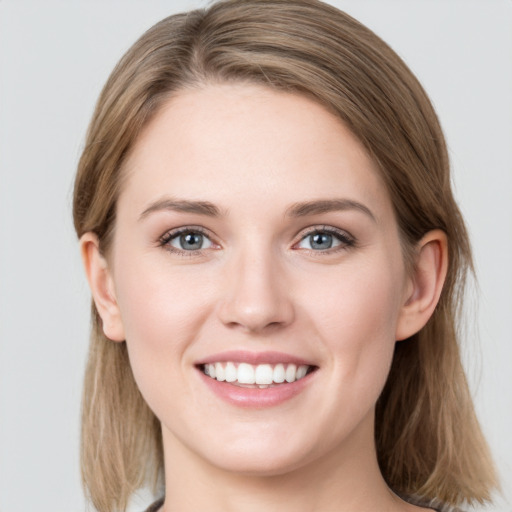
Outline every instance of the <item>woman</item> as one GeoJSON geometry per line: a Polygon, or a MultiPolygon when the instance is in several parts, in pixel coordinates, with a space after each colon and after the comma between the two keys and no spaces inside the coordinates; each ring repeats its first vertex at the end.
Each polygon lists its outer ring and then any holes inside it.
{"type": "Polygon", "coordinates": [[[166,18],[143,35],[118,64],[101,94],[78,168],[73,216],[93,297],[93,328],[83,401],[82,466],[85,487],[98,511],[125,509],[129,496],[149,479],[162,480],[166,494],[150,510],[278,510],[434,510],[488,500],[496,481],[488,449],[478,427],[460,361],[455,322],[471,257],[466,230],[451,192],[446,145],[434,111],[420,85],[396,54],[370,31],[342,12],[316,1],[251,1],[222,1],[207,9],[166,18]]]}

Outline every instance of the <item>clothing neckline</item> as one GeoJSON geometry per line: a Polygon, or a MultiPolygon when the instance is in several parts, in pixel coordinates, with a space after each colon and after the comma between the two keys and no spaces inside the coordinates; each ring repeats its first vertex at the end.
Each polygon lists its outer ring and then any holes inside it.
{"type": "MultiPolygon", "coordinates": [[[[435,498],[431,500],[425,500],[420,498],[416,496],[400,496],[405,502],[427,509],[431,509],[437,512],[463,512],[458,508],[447,504],[435,498]]],[[[164,502],[165,497],[161,497],[147,508],[144,512],[158,512],[162,506],[164,502]]]]}

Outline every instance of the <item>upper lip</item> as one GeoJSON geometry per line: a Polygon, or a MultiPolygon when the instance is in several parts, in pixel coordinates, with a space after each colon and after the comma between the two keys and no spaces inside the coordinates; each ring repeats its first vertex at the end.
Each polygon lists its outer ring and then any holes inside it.
{"type": "Polygon", "coordinates": [[[198,361],[197,361],[196,365],[212,364],[219,362],[225,362],[246,363],[254,365],[263,364],[276,364],[283,363],[314,366],[313,363],[302,358],[282,352],[270,351],[258,352],[238,350],[231,350],[213,354],[198,361]]]}

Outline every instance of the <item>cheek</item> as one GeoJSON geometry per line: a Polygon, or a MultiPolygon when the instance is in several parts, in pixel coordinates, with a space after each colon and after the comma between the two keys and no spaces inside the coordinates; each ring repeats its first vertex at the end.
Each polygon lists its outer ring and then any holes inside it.
{"type": "Polygon", "coordinates": [[[121,260],[116,264],[116,282],[120,284],[116,289],[116,295],[121,313],[132,370],[141,391],[151,406],[162,384],[170,379],[179,379],[187,359],[187,350],[196,338],[208,309],[205,298],[208,294],[204,290],[198,289],[199,282],[187,280],[180,272],[165,272],[160,266],[121,260]]]}
{"type": "Polygon", "coordinates": [[[403,276],[401,270],[393,265],[367,263],[353,267],[341,269],[317,280],[315,288],[304,288],[304,294],[307,298],[308,304],[305,308],[314,312],[321,318],[320,324],[333,333],[337,332],[344,339],[343,333],[367,333],[372,330],[375,334],[391,334],[394,338],[394,329],[399,314],[403,283],[403,276]],[[319,285],[322,279],[324,286],[319,285]]]}
{"type": "Polygon", "coordinates": [[[187,277],[187,272],[180,269],[167,266],[158,258],[150,258],[134,261],[128,259],[119,259],[116,265],[116,294],[124,325],[128,342],[137,343],[142,340],[151,343],[159,341],[167,346],[171,337],[179,339],[187,332],[197,325],[198,318],[203,310],[208,293],[205,286],[201,286],[201,280],[192,274],[187,277]]]}
{"type": "Polygon", "coordinates": [[[399,266],[389,265],[368,265],[340,273],[324,293],[310,293],[308,297],[308,306],[303,309],[308,309],[317,331],[317,336],[322,339],[326,356],[337,370],[332,374],[338,376],[341,381],[338,385],[351,386],[356,395],[372,394],[377,396],[383,387],[389,371],[395,344],[395,335],[402,294],[403,273],[399,266]]]}

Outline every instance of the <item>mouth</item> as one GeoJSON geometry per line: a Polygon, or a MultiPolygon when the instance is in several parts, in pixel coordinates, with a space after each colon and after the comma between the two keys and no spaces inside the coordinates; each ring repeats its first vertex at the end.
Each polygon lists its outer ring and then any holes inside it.
{"type": "MultiPolygon", "coordinates": [[[[200,379],[213,394],[229,404],[238,408],[255,409],[261,409],[278,406],[299,396],[304,396],[308,389],[314,389],[315,376],[320,368],[309,361],[293,355],[274,351],[257,352],[241,350],[232,350],[210,355],[206,358],[196,362],[195,366],[200,379]]],[[[314,394],[305,395],[311,398],[314,394]]]]}
{"type": "Polygon", "coordinates": [[[282,363],[272,364],[268,363],[260,364],[251,364],[243,362],[229,361],[224,361],[220,362],[214,362],[198,365],[199,370],[203,372],[208,377],[219,382],[225,382],[238,387],[260,389],[272,388],[293,383],[302,379],[317,369],[316,366],[304,364],[286,363],[282,363]]]}

